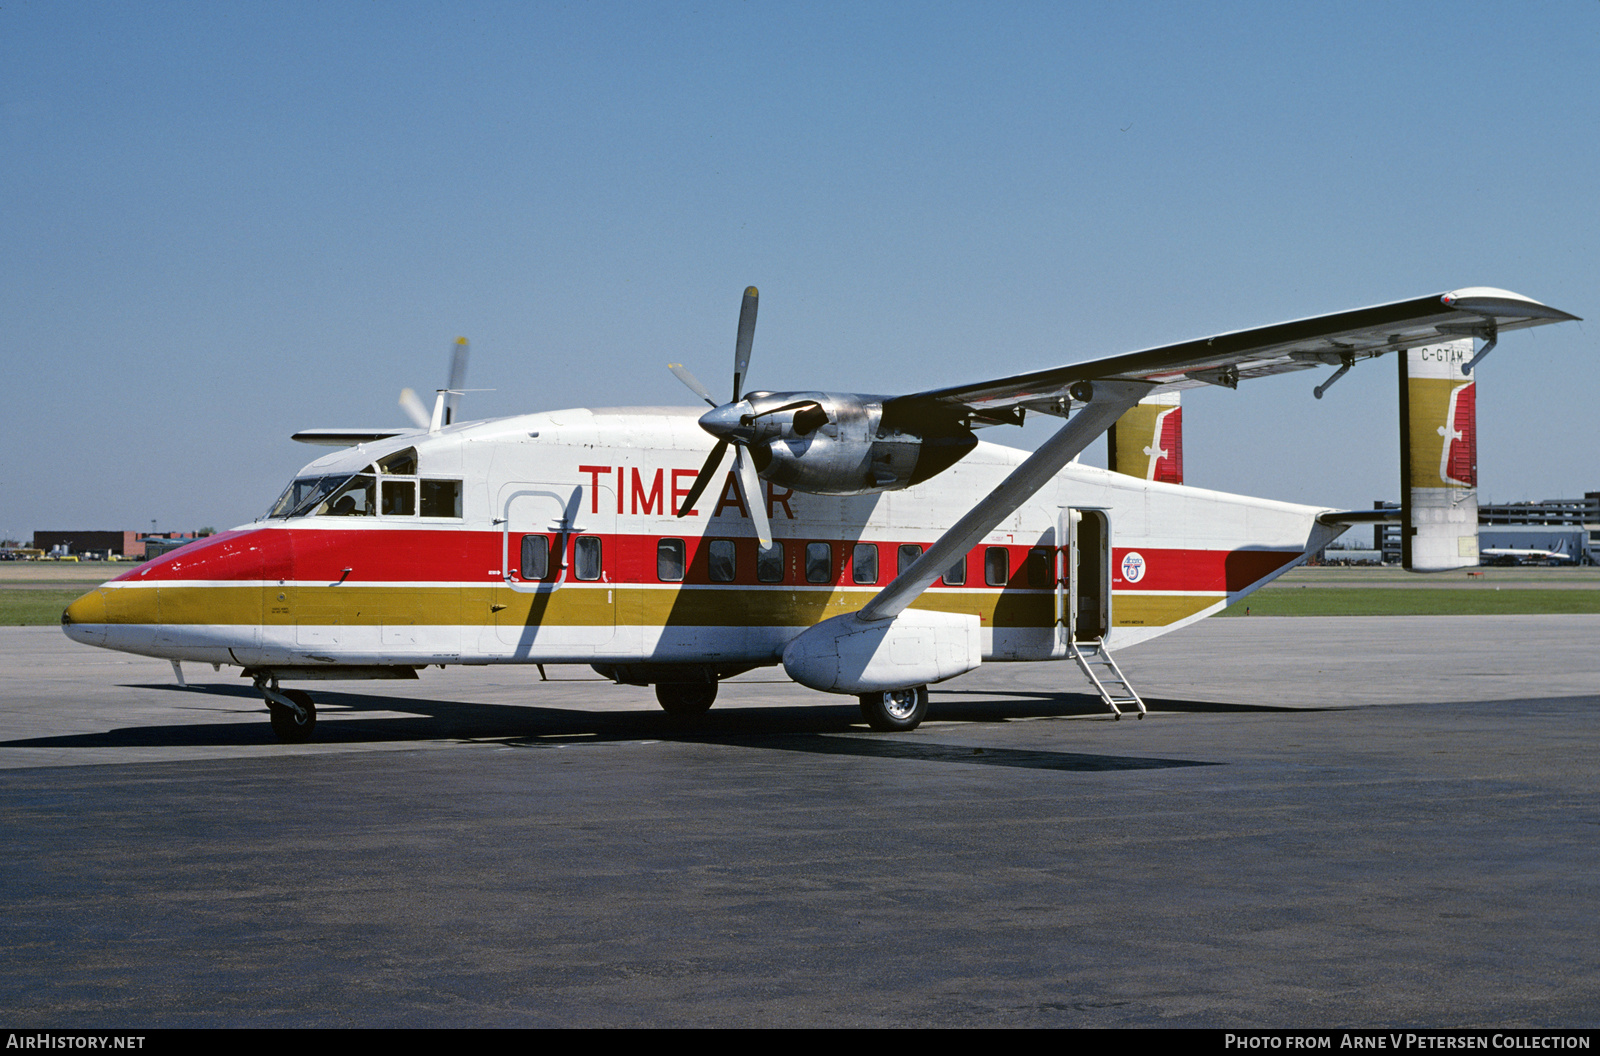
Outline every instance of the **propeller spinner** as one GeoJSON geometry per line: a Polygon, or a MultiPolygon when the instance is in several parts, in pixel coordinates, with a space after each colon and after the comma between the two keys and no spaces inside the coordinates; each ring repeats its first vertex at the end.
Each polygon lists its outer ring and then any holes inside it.
{"type": "Polygon", "coordinates": [[[738,325],[734,361],[732,400],[720,406],[704,385],[680,363],[668,367],[688,388],[713,407],[699,419],[699,425],[718,440],[700,471],[676,516],[686,516],[720,468],[730,445],[736,450],[735,477],[741,498],[753,521],[761,548],[766,549],[773,545],[763,488],[749,448],[754,432],[755,413],[744,395],[743,385],[748,369],[758,306],[758,290],[752,285],[745,290],[738,325]]]}

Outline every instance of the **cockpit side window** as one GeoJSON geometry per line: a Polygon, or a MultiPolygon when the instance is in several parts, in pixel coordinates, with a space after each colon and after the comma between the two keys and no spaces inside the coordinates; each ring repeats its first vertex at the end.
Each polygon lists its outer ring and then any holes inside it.
{"type": "Polygon", "coordinates": [[[463,481],[422,479],[417,476],[419,466],[416,448],[407,448],[383,457],[359,472],[298,478],[292,481],[274,504],[267,518],[276,519],[309,516],[369,516],[443,518],[460,519],[463,515],[463,481]]]}
{"type": "Polygon", "coordinates": [[[417,450],[413,447],[401,450],[378,460],[377,465],[379,472],[384,475],[413,476],[417,474],[417,450]]]}
{"type": "Polygon", "coordinates": [[[422,517],[435,517],[458,518],[462,517],[462,482],[458,480],[429,480],[425,479],[420,481],[420,512],[422,517]]]}
{"type": "Polygon", "coordinates": [[[380,482],[382,499],[381,511],[384,516],[413,516],[416,511],[416,483],[411,480],[397,480],[385,479],[380,482]]]}
{"type": "Polygon", "coordinates": [[[312,516],[375,516],[377,511],[376,501],[377,493],[375,478],[368,474],[358,474],[350,479],[312,512],[312,516]]]}

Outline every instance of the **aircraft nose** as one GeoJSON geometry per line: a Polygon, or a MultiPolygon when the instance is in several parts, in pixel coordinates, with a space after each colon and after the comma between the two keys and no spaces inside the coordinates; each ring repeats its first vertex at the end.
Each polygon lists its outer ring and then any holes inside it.
{"type": "Polygon", "coordinates": [[[97,589],[85,594],[67,606],[61,617],[62,628],[71,639],[92,644],[100,644],[105,638],[104,626],[108,621],[104,591],[97,589]]]}
{"type": "Polygon", "coordinates": [[[145,644],[152,639],[160,622],[158,597],[156,589],[102,586],[81,596],[67,607],[61,618],[63,631],[74,640],[93,645],[135,651],[132,646],[145,644]]]}

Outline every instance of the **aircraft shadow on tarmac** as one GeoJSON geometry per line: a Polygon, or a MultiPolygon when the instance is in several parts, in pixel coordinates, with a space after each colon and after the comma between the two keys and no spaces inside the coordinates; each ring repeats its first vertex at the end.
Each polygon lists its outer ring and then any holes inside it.
{"type": "MultiPolygon", "coordinates": [[[[841,756],[897,758],[1073,771],[1095,771],[1216,765],[1195,760],[956,746],[867,734],[854,703],[745,708],[729,703],[689,722],[649,707],[633,711],[588,711],[577,707],[483,704],[394,695],[372,695],[323,690],[317,694],[320,718],[313,744],[331,747],[414,741],[492,742],[513,747],[551,747],[563,744],[647,739],[746,747],[841,756]],[[409,712],[363,717],[363,712],[409,712]]],[[[230,705],[225,721],[129,727],[93,733],[40,737],[0,742],[0,748],[160,748],[251,747],[277,743],[266,722],[238,722],[239,711],[230,705]]],[[[940,701],[936,690],[928,710],[928,721],[980,725],[1020,719],[1109,716],[1097,697],[1070,693],[1007,692],[959,694],[967,699],[940,701]]],[[[200,706],[206,698],[257,699],[251,686],[214,685],[180,688],[167,684],[137,684],[126,688],[180,692],[200,706]]],[[[1218,703],[1164,700],[1147,702],[1153,711],[1220,712],[1263,712],[1307,710],[1218,703]]]]}

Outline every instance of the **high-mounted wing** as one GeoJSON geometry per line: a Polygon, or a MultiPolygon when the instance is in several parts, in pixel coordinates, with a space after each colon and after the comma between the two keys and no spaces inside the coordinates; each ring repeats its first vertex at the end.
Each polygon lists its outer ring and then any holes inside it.
{"type": "Polygon", "coordinates": [[[885,416],[899,421],[936,423],[953,422],[974,426],[1021,422],[1024,410],[1061,415],[1069,410],[1071,385],[1084,380],[1140,381],[1154,384],[1158,392],[1210,384],[1234,388],[1239,381],[1322,366],[1342,367],[1388,352],[1472,336],[1493,343],[1496,333],[1579,318],[1508,291],[1477,287],[1246,330],[988,381],[925,391],[885,400],[885,416]]]}
{"type": "Polygon", "coordinates": [[[377,429],[357,429],[317,428],[301,430],[291,435],[291,440],[315,445],[347,447],[419,431],[411,428],[377,429]]]}

